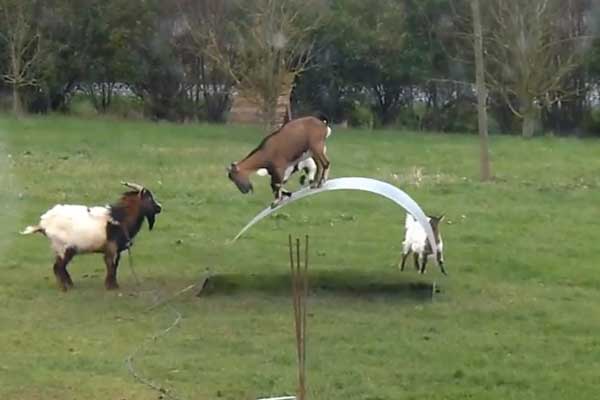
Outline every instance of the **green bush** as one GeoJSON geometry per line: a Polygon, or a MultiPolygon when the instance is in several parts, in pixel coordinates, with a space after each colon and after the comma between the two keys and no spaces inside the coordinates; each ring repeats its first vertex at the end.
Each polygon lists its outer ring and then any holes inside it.
{"type": "Polygon", "coordinates": [[[396,128],[415,131],[422,129],[421,123],[422,115],[419,115],[422,111],[424,115],[424,110],[418,104],[413,107],[404,107],[399,111],[397,116],[395,119],[394,125],[396,128]]]}
{"type": "Polygon", "coordinates": [[[585,114],[583,118],[582,127],[586,134],[596,135],[600,135],[600,107],[594,107],[585,114]]]}
{"type": "Polygon", "coordinates": [[[144,103],[138,96],[114,96],[108,109],[106,114],[125,119],[140,120],[144,118],[144,103]]]}
{"type": "Polygon", "coordinates": [[[464,98],[460,98],[448,103],[439,109],[432,109],[425,113],[422,123],[422,128],[426,130],[430,130],[447,132],[470,133],[477,133],[477,111],[475,103],[472,99],[464,98]]]}
{"type": "Polygon", "coordinates": [[[8,92],[6,92],[0,91],[0,112],[7,112],[12,111],[13,104],[12,101],[12,95],[8,92]]]}
{"type": "Polygon", "coordinates": [[[75,94],[71,100],[69,107],[70,114],[80,117],[88,118],[97,116],[98,112],[94,106],[92,100],[87,95],[81,94],[75,94]]]}
{"type": "Polygon", "coordinates": [[[351,127],[360,127],[373,128],[375,119],[373,112],[370,108],[359,103],[355,103],[350,113],[348,121],[351,127]]]}

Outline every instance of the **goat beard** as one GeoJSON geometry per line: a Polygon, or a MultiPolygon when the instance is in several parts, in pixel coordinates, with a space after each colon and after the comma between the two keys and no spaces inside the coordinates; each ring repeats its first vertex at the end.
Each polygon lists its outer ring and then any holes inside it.
{"type": "Polygon", "coordinates": [[[251,193],[253,192],[253,186],[251,182],[247,179],[241,179],[237,178],[239,179],[231,179],[237,187],[240,192],[244,194],[251,193]]]}
{"type": "Polygon", "coordinates": [[[145,215],[149,225],[149,229],[150,231],[152,230],[155,223],[155,215],[153,214],[152,214],[145,215]]]}
{"type": "Polygon", "coordinates": [[[253,193],[253,187],[251,183],[241,183],[235,182],[239,190],[244,194],[253,193]]]}

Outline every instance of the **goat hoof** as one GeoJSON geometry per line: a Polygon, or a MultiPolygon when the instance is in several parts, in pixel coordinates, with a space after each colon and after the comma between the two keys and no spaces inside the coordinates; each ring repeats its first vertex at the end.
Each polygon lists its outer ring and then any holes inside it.
{"type": "Polygon", "coordinates": [[[116,283],[106,283],[105,286],[106,290],[115,290],[119,289],[119,285],[115,282],[116,283]]]}

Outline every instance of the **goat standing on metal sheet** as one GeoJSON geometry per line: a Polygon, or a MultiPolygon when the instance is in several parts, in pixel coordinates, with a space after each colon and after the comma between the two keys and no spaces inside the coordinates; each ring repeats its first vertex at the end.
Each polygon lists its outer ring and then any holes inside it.
{"type": "Polygon", "coordinates": [[[53,268],[59,287],[64,291],[73,286],[72,280],[67,270],[67,266],[73,257],[78,254],[91,253],[103,253],[107,271],[105,282],[106,289],[118,289],[117,272],[121,252],[131,247],[133,239],[137,234],[146,218],[151,231],[155,222],[155,216],[161,212],[162,207],[154,198],[152,193],[141,185],[123,182],[123,184],[133,190],[124,193],[119,201],[113,205],[102,207],[90,207],[79,205],[56,205],[41,216],[39,224],[27,227],[21,234],[41,233],[49,238],[56,257],[53,268]]]}
{"type": "Polygon", "coordinates": [[[316,163],[317,168],[315,181],[310,187],[320,187],[328,178],[330,163],[325,153],[325,140],[331,133],[331,129],[328,125],[327,120],[314,117],[303,117],[289,122],[275,132],[263,139],[259,146],[252,151],[242,160],[236,163],[232,163],[228,168],[228,176],[243,194],[254,190],[248,176],[262,168],[266,169],[271,178],[271,186],[275,199],[273,206],[283,200],[283,195],[290,196],[291,192],[284,190],[283,185],[286,169],[300,160],[312,157],[316,163]]]}
{"type": "MultiPolygon", "coordinates": [[[[433,255],[432,249],[424,229],[410,214],[407,213],[405,223],[405,239],[403,243],[402,259],[400,269],[404,270],[406,259],[412,251],[414,257],[414,264],[416,269],[422,274],[424,274],[428,258],[433,255]]],[[[440,223],[443,219],[443,215],[438,217],[432,216],[428,218],[435,237],[437,249],[436,257],[442,273],[447,275],[444,266],[443,247],[443,243],[439,228],[440,223]]]]}

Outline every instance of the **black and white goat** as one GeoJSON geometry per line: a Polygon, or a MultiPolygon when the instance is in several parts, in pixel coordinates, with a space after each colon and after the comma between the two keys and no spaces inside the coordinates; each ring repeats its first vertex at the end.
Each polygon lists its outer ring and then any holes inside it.
{"type": "Polygon", "coordinates": [[[145,218],[148,222],[151,231],[155,222],[155,216],[161,212],[162,206],[155,200],[151,191],[138,184],[123,182],[123,184],[133,190],[123,193],[119,201],[109,206],[91,207],[80,205],[56,205],[41,216],[38,225],[29,226],[21,233],[24,235],[36,233],[41,233],[48,237],[55,255],[55,260],[53,268],[59,287],[64,291],[73,286],[72,280],[67,270],[67,266],[73,257],[78,254],[93,253],[103,253],[107,271],[105,281],[106,289],[118,289],[117,276],[117,269],[120,259],[120,253],[133,245],[132,241],[139,231],[145,218]]]}
{"type": "MultiPolygon", "coordinates": [[[[421,274],[425,273],[426,265],[429,257],[433,257],[434,255],[425,231],[412,215],[407,213],[405,223],[405,238],[403,242],[402,258],[400,268],[403,272],[406,260],[411,253],[413,253],[415,267],[421,274]]],[[[440,223],[444,217],[442,214],[440,217],[430,216],[428,219],[432,228],[436,242],[437,252],[435,256],[443,274],[447,274],[444,267],[443,247],[443,243],[439,227],[440,223]]]]}

